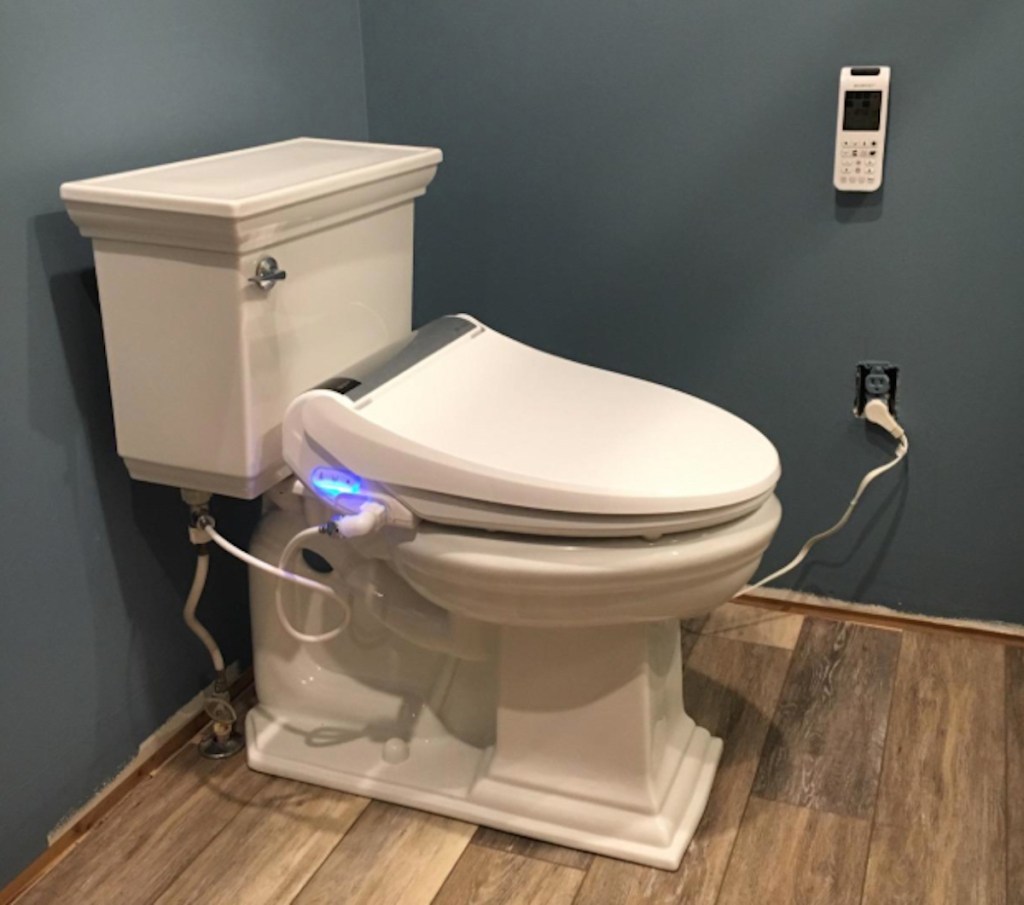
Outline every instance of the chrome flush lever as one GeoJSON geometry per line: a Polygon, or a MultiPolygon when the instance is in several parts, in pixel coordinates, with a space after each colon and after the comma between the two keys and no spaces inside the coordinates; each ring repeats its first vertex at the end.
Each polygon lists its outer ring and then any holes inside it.
{"type": "Polygon", "coordinates": [[[270,290],[277,282],[285,279],[287,275],[286,271],[279,269],[276,259],[270,256],[266,256],[258,261],[255,272],[255,276],[249,278],[248,282],[255,284],[265,291],[270,290]]]}

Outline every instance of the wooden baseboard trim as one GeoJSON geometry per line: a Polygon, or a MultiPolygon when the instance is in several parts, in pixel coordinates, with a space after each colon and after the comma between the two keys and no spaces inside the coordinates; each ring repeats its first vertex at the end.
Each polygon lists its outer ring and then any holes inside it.
{"type": "MultiPolygon", "coordinates": [[[[0,891],[0,905],[10,905],[59,861],[68,852],[105,816],[137,786],[170,759],[210,723],[205,713],[199,713],[172,735],[131,773],[122,778],[116,787],[81,814],[68,829],[5,886],[0,891]]],[[[232,700],[236,700],[253,686],[253,669],[247,668],[232,684],[230,690],[232,700]]]]}
{"type": "Polygon", "coordinates": [[[955,634],[1017,647],[1024,647],[1024,627],[1000,623],[987,623],[906,613],[875,605],[852,603],[793,592],[770,594],[757,591],[737,595],[735,602],[789,613],[892,629],[905,629],[955,634]]]}

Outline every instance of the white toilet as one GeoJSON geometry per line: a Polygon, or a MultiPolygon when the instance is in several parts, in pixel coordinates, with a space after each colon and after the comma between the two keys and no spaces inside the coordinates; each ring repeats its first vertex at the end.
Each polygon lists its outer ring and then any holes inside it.
{"type": "Polygon", "coordinates": [[[249,551],[276,564],[299,532],[321,523],[342,527],[304,540],[286,567],[336,588],[351,604],[351,622],[337,635],[339,609],[330,600],[258,572],[250,574],[255,666],[258,702],[247,721],[248,761],[255,769],[404,804],[569,846],[664,868],[676,868],[704,810],[722,746],[684,712],[678,619],[704,614],[729,599],[751,577],[779,522],[777,453],[759,431],[719,408],[667,388],[560,359],[515,342],[464,314],[441,318],[411,333],[412,212],[442,157],[436,149],[301,139],[62,186],[62,195],[75,222],[94,241],[119,450],[135,478],[246,498],[264,495],[266,510],[249,551]]]}

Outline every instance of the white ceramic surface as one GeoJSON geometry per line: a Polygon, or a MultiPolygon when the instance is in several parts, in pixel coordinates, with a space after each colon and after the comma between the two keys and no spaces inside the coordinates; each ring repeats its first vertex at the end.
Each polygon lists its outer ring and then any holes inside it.
{"type": "Polygon", "coordinates": [[[257,496],[289,473],[281,454],[280,424],[287,405],[299,393],[376,350],[411,333],[413,201],[432,179],[441,154],[435,149],[395,148],[355,143],[301,140],[64,185],[61,192],[72,218],[93,241],[119,451],[134,478],[248,498],[257,496]],[[272,255],[288,276],[267,291],[249,283],[259,259],[272,255]]]}
{"type": "MultiPolygon", "coordinates": [[[[275,613],[276,581],[261,573],[250,573],[257,691],[260,702],[247,721],[249,763],[256,769],[411,806],[565,845],[668,869],[676,868],[704,811],[722,744],[692,722],[683,708],[678,620],[627,621],[631,606],[641,613],[647,608],[645,578],[624,568],[618,586],[620,622],[592,625],[563,619],[563,628],[485,624],[419,596],[393,570],[390,561],[363,556],[352,542],[319,536],[311,544],[335,569],[327,578],[348,589],[355,603],[350,630],[322,646],[299,645],[282,630],[275,613]]],[[[270,512],[259,525],[251,550],[272,561],[293,534],[307,523],[299,505],[285,498],[292,511],[270,512]]],[[[678,614],[693,614],[716,606],[745,581],[746,570],[733,572],[728,587],[714,578],[714,593],[704,593],[696,576],[676,592],[678,614]]],[[[332,624],[333,609],[302,592],[288,592],[287,612],[300,630],[321,632],[332,624]]],[[[548,590],[533,601],[529,586],[519,594],[527,608],[558,605],[548,590]]],[[[616,574],[616,553],[606,552],[606,575],[616,574]]],[[[293,566],[307,576],[324,579],[299,560],[293,566]]],[[[773,500],[763,518],[770,523],[778,514],[773,500]]],[[[541,574],[544,563],[521,567],[541,574]]],[[[586,601],[576,597],[577,619],[586,601]]],[[[625,562],[632,560],[636,550],[622,552],[625,562]]]]}

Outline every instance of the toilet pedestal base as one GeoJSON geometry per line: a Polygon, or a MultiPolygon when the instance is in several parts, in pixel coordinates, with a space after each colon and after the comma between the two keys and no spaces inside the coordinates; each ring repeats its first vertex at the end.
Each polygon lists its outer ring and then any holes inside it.
{"type": "Polygon", "coordinates": [[[676,869],[705,809],[722,745],[684,714],[678,623],[665,622],[578,629],[501,628],[495,664],[451,660],[425,692],[369,689],[365,681],[334,675],[338,719],[302,712],[302,688],[296,688],[293,702],[278,693],[251,711],[247,720],[248,760],[253,769],[400,804],[587,851],[667,869],[676,869]],[[350,696],[359,720],[345,720],[346,696],[350,696]],[[381,718],[367,719],[372,698],[381,718]]]}

